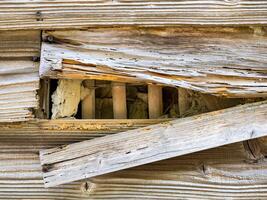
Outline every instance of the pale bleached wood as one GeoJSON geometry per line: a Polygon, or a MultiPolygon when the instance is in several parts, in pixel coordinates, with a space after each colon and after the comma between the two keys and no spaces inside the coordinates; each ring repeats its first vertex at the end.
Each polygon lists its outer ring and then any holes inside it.
{"type": "Polygon", "coordinates": [[[86,89],[86,93],[84,98],[82,100],[82,118],[85,119],[94,119],[95,117],[95,81],[93,80],[86,80],[82,82],[84,83],[83,84],[86,89]]]}
{"type": "Polygon", "coordinates": [[[178,28],[108,28],[90,29],[82,31],[49,31],[42,37],[47,38],[49,35],[49,39],[55,42],[49,43],[44,42],[42,46],[42,56],[40,70],[40,76],[45,77],[87,79],[107,80],[121,82],[131,82],[158,83],[166,85],[175,86],[212,94],[219,96],[234,97],[267,97],[267,73],[266,69],[267,55],[266,51],[267,45],[267,39],[266,34],[262,28],[262,34],[258,34],[258,29],[248,28],[218,27],[208,28],[176,27],[178,28]]]}
{"type": "MultiPolygon", "coordinates": [[[[265,200],[267,195],[266,172],[267,169],[266,160],[251,159],[247,150],[242,143],[237,143],[213,149],[154,163],[101,176],[82,182],[76,182],[52,188],[43,188],[42,172],[38,155],[39,148],[48,148],[102,136],[114,132],[106,132],[106,124],[110,125],[110,131],[118,131],[121,127],[127,129],[127,125],[134,124],[131,129],[137,126],[138,121],[140,126],[149,125],[148,121],[155,123],[163,120],[144,120],[145,124],[140,120],[125,120],[122,126],[117,120],[102,120],[106,122],[101,124],[99,120],[45,120],[17,123],[12,123],[0,124],[0,200],[15,199],[56,200],[54,199],[75,200],[102,199],[157,199],[161,200],[166,199],[193,199],[197,200],[202,199],[265,200]],[[90,122],[96,125],[90,127],[90,122]]],[[[267,147],[261,146],[261,152],[267,152],[267,147]]]]}
{"type": "Polygon", "coordinates": [[[152,1],[138,1],[120,0],[116,1],[102,0],[88,1],[90,0],[3,0],[0,5],[0,29],[46,29],[69,28],[78,28],[92,26],[136,25],[149,26],[199,25],[263,25],[267,24],[267,3],[263,0],[241,0],[237,1],[215,0],[200,1],[196,0],[177,1],[173,0],[165,1],[160,1],[156,0],[152,1]]]}
{"type": "Polygon", "coordinates": [[[113,107],[113,111],[114,119],[127,119],[127,109],[126,92],[126,84],[124,83],[113,82],[112,85],[112,95],[113,107]]]}
{"type": "Polygon", "coordinates": [[[148,104],[149,118],[153,119],[155,118],[159,118],[163,113],[163,106],[162,87],[160,86],[150,84],[149,86],[148,84],[148,104]]]}
{"type": "Polygon", "coordinates": [[[56,186],[57,185],[87,178],[120,170],[157,161],[173,157],[195,152],[228,144],[264,136],[267,136],[267,101],[245,105],[191,117],[176,120],[162,124],[154,125],[97,139],[55,148],[40,151],[40,158],[44,173],[44,182],[46,187],[56,186]]]}

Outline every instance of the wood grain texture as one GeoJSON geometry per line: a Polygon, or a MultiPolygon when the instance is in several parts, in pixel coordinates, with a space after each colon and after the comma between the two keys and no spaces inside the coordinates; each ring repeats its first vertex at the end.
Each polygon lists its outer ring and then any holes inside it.
{"type": "MultiPolygon", "coordinates": [[[[201,152],[175,158],[121,171],[107,175],[101,176],[82,182],[76,182],[52,188],[44,188],[42,177],[42,171],[39,159],[38,152],[40,148],[49,148],[64,144],[69,144],[106,135],[117,132],[121,127],[112,122],[117,120],[108,120],[104,123],[95,123],[95,126],[90,126],[89,120],[42,120],[38,121],[23,122],[0,124],[0,200],[13,199],[21,200],[30,199],[57,200],[61,199],[68,200],[111,199],[186,199],[218,199],[249,200],[253,199],[262,200],[266,199],[267,193],[266,173],[267,167],[265,159],[258,159],[262,157],[253,157],[256,153],[248,149],[241,143],[237,143],[201,152]]],[[[263,156],[266,155],[267,149],[265,139],[261,137],[259,141],[254,141],[254,146],[258,146],[263,156]]],[[[139,122],[128,123],[129,129],[150,125],[148,123],[142,123],[140,119],[139,122]],[[129,124],[136,124],[131,127],[129,124]]],[[[123,123],[122,127],[127,131],[127,123],[123,123]]],[[[156,124],[159,120],[149,120],[156,124]]]]}
{"type": "Polygon", "coordinates": [[[246,28],[217,27],[211,28],[197,28],[181,27],[179,28],[107,28],[91,29],[80,31],[49,31],[43,36],[45,41],[42,46],[42,55],[40,67],[40,75],[43,77],[66,78],[89,79],[96,79],[123,82],[134,82],[155,83],[186,88],[219,96],[234,97],[267,97],[267,75],[266,71],[267,55],[267,37],[266,30],[262,28],[258,29],[246,28]]]}
{"type": "Polygon", "coordinates": [[[43,169],[44,183],[46,187],[56,186],[61,184],[92,177],[124,169],[178,156],[237,142],[264,136],[267,136],[267,101],[248,104],[214,112],[208,113],[164,123],[150,126],[113,135],[83,142],[40,151],[40,158],[43,169]]]}
{"type": "Polygon", "coordinates": [[[39,87],[38,64],[31,61],[0,61],[0,122],[5,122],[24,121],[32,119],[34,117],[32,111],[33,109],[38,107],[38,98],[36,92],[39,87]]]}
{"type": "MultiPolygon", "coordinates": [[[[0,123],[5,122],[26,121],[32,119],[34,116],[32,111],[38,107],[37,89],[39,89],[39,77],[38,73],[39,69],[39,62],[37,62],[40,56],[41,35],[40,31],[35,30],[27,30],[25,31],[0,31],[0,106],[0,123]]],[[[0,17],[4,14],[0,12],[0,17]]],[[[1,6],[4,2],[0,2],[1,6]]]]}
{"type": "MultiPolygon", "coordinates": [[[[0,40],[1,38],[0,47],[0,59],[12,59],[16,58],[21,60],[25,60],[26,58],[39,57],[40,55],[40,43],[41,35],[40,31],[32,30],[26,30],[24,31],[0,31],[0,40]]],[[[0,14],[1,17],[4,14],[0,14]]],[[[0,6],[0,8],[2,3],[1,1],[0,6]]]]}
{"type": "Polygon", "coordinates": [[[266,1],[258,0],[240,0],[236,1],[220,0],[208,0],[206,1],[192,0],[177,1],[173,0],[165,0],[161,1],[157,0],[152,1],[148,0],[145,1],[119,0],[114,1],[108,0],[21,0],[2,0],[0,4],[0,29],[45,29],[68,28],[78,28],[92,26],[136,25],[143,26],[190,25],[260,25],[267,24],[267,5],[266,1]]]}

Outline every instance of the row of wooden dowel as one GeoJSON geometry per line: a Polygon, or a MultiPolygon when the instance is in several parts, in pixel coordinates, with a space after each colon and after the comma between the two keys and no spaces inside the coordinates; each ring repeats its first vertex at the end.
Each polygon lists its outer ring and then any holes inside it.
{"type": "MultiPolygon", "coordinates": [[[[124,83],[114,82],[113,81],[112,86],[113,111],[114,119],[127,119],[127,111],[126,88],[126,84],[124,83]]],[[[162,91],[162,87],[157,85],[149,84],[148,87],[148,108],[149,118],[153,119],[158,118],[163,114],[163,106],[162,91]]],[[[82,104],[82,118],[85,119],[94,119],[95,117],[95,81],[93,80],[86,80],[85,82],[84,80],[84,85],[89,91],[88,95],[83,99],[82,104]]]]}

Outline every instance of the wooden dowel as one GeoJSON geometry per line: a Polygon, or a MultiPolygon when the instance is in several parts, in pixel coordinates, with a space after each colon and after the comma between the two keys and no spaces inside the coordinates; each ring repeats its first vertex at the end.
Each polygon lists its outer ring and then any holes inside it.
{"type": "Polygon", "coordinates": [[[86,96],[82,101],[82,119],[94,119],[95,117],[95,90],[94,85],[95,87],[95,81],[93,80],[84,80],[83,83],[84,87],[88,89],[88,92],[86,96]]]}
{"type": "Polygon", "coordinates": [[[125,83],[121,83],[116,82],[112,83],[112,89],[113,107],[114,119],[126,119],[127,117],[127,112],[126,95],[126,85],[125,83]]]}
{"type": "Polygon", "coordinates": [[[163,111],[162,91],[162,87],[161,86],[153,85],[148,85],[148,104],[149,114],[149,118],[153,119],[158,118],[162,115],[163,111]]]}

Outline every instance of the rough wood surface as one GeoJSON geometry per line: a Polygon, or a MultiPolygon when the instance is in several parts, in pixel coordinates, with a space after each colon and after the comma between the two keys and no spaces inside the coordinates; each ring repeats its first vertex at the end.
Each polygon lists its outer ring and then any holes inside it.
{"type": "MultiPolygon", "coordinates": [[[[0,31],[0,36],[1,40],[0,45],[0,59],[15,58],[25,59],[27,57],[39,57],[40,55],[40,43],[41,35],[40,31],[28,30],[26,31],[0,31]]],[[[2,3],[3,2],[0,2],[0,8],[2,3]]],[[[0,14],[1,17],[4,14],[0,14]]]]}
{"type": "MultiPolygon", "coordinates": [[[[267,155],[266,138],[262,138],[258,141],[253,141],[253,149],[250,141],[245,144],[238,143],[217,148],[150,164],[113,173],[108,175],[96,177],[84,182],[76,182],[52,188],[44,188],[43,184],[41,167],[38,155],[39,148],[49,148],[64,144],[68,144],[98,137],[117,132],[119,128],[117,120],[103,120],[105,123],[96,122],[94,127],[89,124],[96,120],[42,120],[29,122],[0,124],[0,199],[4,200],[11,199],[23,200],[28,199],[41,200],[49,200],[62,199],[66,200],[111,199],[117,200],[132,199],[180,199],[185,198],[197,200],[202,199],[211,199],[256,200],[265,200],[267,197],[266,187],[267,189],[266,176],[267,164],[265,159],[261,158],[267,155]]],[[[127,128],[136,128],[139,126],[146,126],[150,123],[144,123],[140,120],[120,120],[125,122],[120,126],[127,130],[127,128]]],[[[148,120],[154,124],[161,120],[148,120]]]]}
{"type": "Polygon", "coordinates": [[[154,125],[109,136],[83,142],[40,151],[40,158],[44,174],[44,183],[46,187],[56,186],[61,184],[96,176],[128,168],[145,164],[173,157],[191,153],[232,143],[260,137],[267,135],[267,101],[264,101],[208,113],[160,124],[154,125]]]}
{"type": "Polygon", "coordinates": [[[229,27],[197,28],[181,27],[179,28],[108,28],[90,29],[82,31],[48,31],[44,36],[44,40],[50,42],[44,42],[42,46],[42,54],[40,70],[40,76],[73,78],[82,79],[97,79],[124,82],[153,82],[166,85],[177,86],[202,92],[203,93],[209,93],[220,96],[235,97],[267,97],[267,76],[266,72],[267,54],[267,36],[264,28],[233,28],[229,27]]]}
{"type": "Polygon", "coordinates": [[[0,122],[4,122],[23,121],[32,119],[33,117],[32,109],[38,107],[38,99],[36,95],[36,91],[39,87],[38,64],[31,61],[0,61],[0,122]]]}
{"type": "MultiPolygon", "coordinates": [[[[40,31],[30,31],[0,31],[0,39],[1,37],[0,46],[0,123],[4,122],[25,121],[33,118],[33,109],[38,108],[38,102],[37,91],[39,87],[39,77],[38,73],[39,69],[39,62],[33,62],[38,60],[39,55],[40,57],[40,45],[41,35],[40,31]]],[[[2,5],[2,1],[0,5],[2,5]]]]}
{"type": "MultiPolygon", "coordinates": [[[[81,132],[78,124],[70,126],[73,131],[69,129],[64,129],[63,122],[55,123],[55,121],[64,121],[62,120],[53,120],[51,123],[47,121],[43,121],[43,128],[39,129],[28,123],[16,123],[16,126],[11,126],[7,124],[5,127],[1,126],[0,133],[0,179],[0,199],[16,199],[20,200],[31,199],[53,200],[58,199],[70,200],[101,199],[176,199],[184,198],[197,199],[222,199],[229,198],[238,200],[243,199],[249,200],[254,199],[266,199],[266,175],[265,171],[267,170],[266,160],[250,159],[251,153],[245,148],[242,143],[234,144],[198,153],[180,157],[118,172],[103,176],[91,179],[85,182],[77,182],[53,188],[44,188],[43,184],[41,167],[38,155],[39,148],[48,148],[57,146],[63,144],[67,144],[103,135],[99,131],[97,135],[85,129],[81,132]],[[57,130],[51,131],[55,126],[59,128],[57,130]],[[7,131],[8,127],[13,130],[7,131]]],[[[266,147],[260,146],[261,151],[266,153],[266,147]]]]}
{"type": "Polygon", "coordinates": [[[148,0],[144,1],[116,0],[118,1],[104,0],[96,0],[92,1],[88,0],[2,0],[0,4],[0,29],[45,29],[68,28],[78,28],[91,26],[124,25],[161,26],[174,25],[252,25],[267,24],[267,3],[263,0],[241,0],[237,1],[217,0],[209,0],[205,1],[193,0],[177,1],[173,0],[153,1],[148,0]]]}

